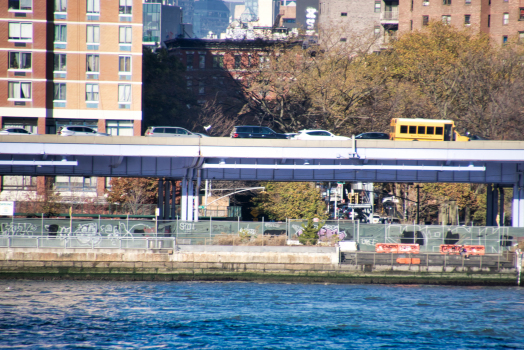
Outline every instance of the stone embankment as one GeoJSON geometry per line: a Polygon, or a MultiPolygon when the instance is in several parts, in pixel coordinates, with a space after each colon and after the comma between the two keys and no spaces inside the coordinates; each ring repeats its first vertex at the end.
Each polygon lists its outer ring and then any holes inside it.
{"type": "Polygon", "coordinates": [[[318,283],[368,283],[477,285],[516,285],[516,270],[509,261],[501,262],[498,256],[484,258],[484,262],[464,264],[459,258],[444,260],[444,264],[436,265],[432,261],[438,261],[439,255],[427,255],[419,265],[396,264],[396,259],[404,256],[395,254],[381,255],[382,259],[362,253],[353,253],[348,259],[335,247],[247,246],[180,246],[175,249],[144,250],[122,249],[6,248],[0,248],[0,279],[26,278],[31,279],[93,279],[104,280],[221,281],[297,282],[318,283]]]}

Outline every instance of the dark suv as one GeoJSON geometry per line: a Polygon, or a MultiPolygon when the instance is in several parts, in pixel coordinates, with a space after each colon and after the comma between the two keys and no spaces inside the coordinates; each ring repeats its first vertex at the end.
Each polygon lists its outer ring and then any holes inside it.
{"type": "Polygon", "coordinates": [[[289,138],[288,135],[282,134],[277,133],[267,127],[259,126],[235,126],[231,133],[231,138],[255,138],[278,139],[285,139],[289,138]]]}

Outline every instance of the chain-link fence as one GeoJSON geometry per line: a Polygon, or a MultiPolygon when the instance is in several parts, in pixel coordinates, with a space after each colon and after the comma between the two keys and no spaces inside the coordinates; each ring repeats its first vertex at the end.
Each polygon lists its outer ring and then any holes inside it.
{"type": "MultiPolygon", "coordinates": [[[[76,219],[56,219],[0,218],[0,246],[15,244],[43,247],[47,244],[59,244],[48,239],[58,238],[65,242],[62,247],[74,247],[78,246],[98,248],[109,247],[117,247],[128,248],[135,247],[150,248],[150,239],[167,240],[176,239],[177,244],[198,245],[216,244],[220,245],[243,244],[258,240],[256,244],[265,245],[295,243],[307,222],[306,220],[288,220],[284,222],[223,221],[213,220],[190,222],[178,220],[166,221],[124,219],[117,220],[101,219],[96,220],[76,219]],[[270,236],[279,240],[269,242],[270,236]],[[240,241],[234,239],[230,237],[240,237],[240,241]],[[33,237],[31,242],[27,237],[33,237]],[[47,239],[44,244],[42,238],[47,239]]],[[[376,243],[419,243],[421,253],[438,253],[441,244],[484,245],[487,253],[499,253],[524,240],[524,228],[503,227],[451,226],[438,226],[363,224],[349,220],[332,220],[324,222],[319,231],[319,241],[326,243],[334,243],[340,240],[356,242],[360,251],[374,252],[376,243]]]]}
{"type": "Polygon", "coordinates": [[[421,253],[439,253],[440,245],[447,244],[470,245],[484,245],[486,254],[497,254],[507,250],[519,242],[524,240],[524,228],[508,227],[452,226],[420,225],[377,225],[363,224],[360,225],[358,237],[359,250],[364,251],[375,251],[375,245],[378,243],[400,243],[419,244],[421,253]]]}

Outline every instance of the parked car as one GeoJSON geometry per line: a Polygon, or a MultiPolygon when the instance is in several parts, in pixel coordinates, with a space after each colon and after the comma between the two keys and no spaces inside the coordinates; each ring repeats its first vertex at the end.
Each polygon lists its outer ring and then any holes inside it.
{"type": "Polygon", "coordinates": [[[163,126],[157,126],[155,127],[149,127],[145,132],[144,136],[151,137],[201,137],[201,136],[181,127],[163,126]]]}
{"type": "Polygon", "coordinates": [[[389,140],[389,134],[380,132],[368,132],[366,133],[362,133],[356,136],[355,135],[355,139],[382,139],[389,140]]]}
{"type": "Polygon", "coordinates": [[[286,139],[289,137],[284,134],[280,134],[275,132],[271,129],[267,127],[259,126],[235,126],[232,131],[230,136],[233,138],[254,138],[277,139],[286,139]]]}
{"type": "Polygon", "coordinates": [[[324,130],[300,130],[296,136],[294,136],[294,139],[299,140],[347,140],[351,139],[349,137],[341,136],[337,136],[328,131],[324,130]]]}
{"type": "Polygon", "coordinates": [[[202,133],[192,133],[201,137],[211,137],[209,135],[202,133]]]}
{"type": "Polygon", "coordinates": [[[110,136],[112,135],[106,133],[102,133],[98,132],[95,128],[84,126],[70,125],[68,126],[64,126],[60,127],[57,133],[58,135],[65,136],[110,136]]]}
{"type": "Polygon", "coordinates": [[[9,127],[1,130],[0,131],[0,135],[36,135],[30,132],[25,129],[17,127],[9,127]]]}

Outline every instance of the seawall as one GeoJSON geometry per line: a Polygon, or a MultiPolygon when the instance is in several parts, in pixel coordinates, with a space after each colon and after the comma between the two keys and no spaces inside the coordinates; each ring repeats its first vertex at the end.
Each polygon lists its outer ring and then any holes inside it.
{"type": "Polygon", "coordinates": [[[108,280],[165,281],[185,281],[189,280],[212,281],[302,282],[307,283],[365,283],[388,284],[434,284],[457,285],[516,285],[516,270],[511,268],[448,266],[355,264],[342,264],[338,248],[330,247],[256,246],[180,246],[176,249],[145,250],[141,249],[74,249],[52,248],[0,248],[0,279],[85,279],[108,280]]]}

